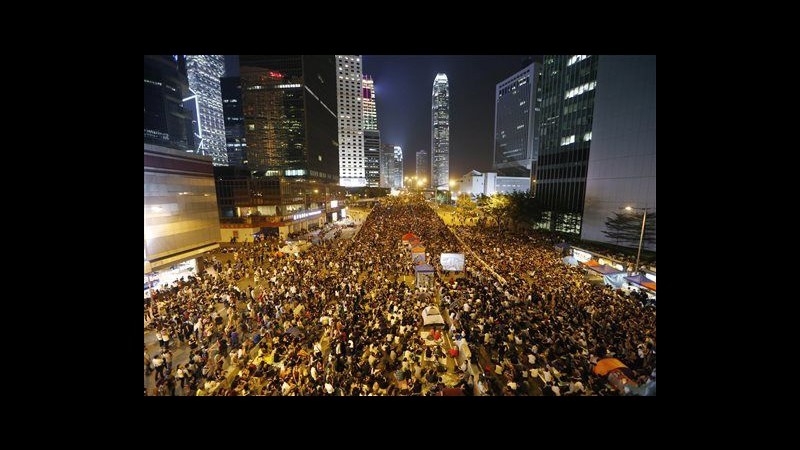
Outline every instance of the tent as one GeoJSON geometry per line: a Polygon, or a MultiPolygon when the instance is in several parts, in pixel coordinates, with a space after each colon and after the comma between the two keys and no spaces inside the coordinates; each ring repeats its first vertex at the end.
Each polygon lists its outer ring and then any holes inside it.
{"type": "Polygon", "coordinates": [[[415,282],[417,287],[430,286],[432,282],[434,275],[434,269],[431,265],[427,264],[421,264],[414,267],[415,277],[415,282]]]}
{"type": "Polygon", "coordinates": [[[425,264],[426,262],[425,248],[421,246],[414,246],[411,250],[411,257],[412,263],[417,264],[425,264]]]}
{"type": "Polygon", "coordinates": [[[421,243],[420,239],[415,237],[415,238],[412,239],[408,241],[407,240],[407,244],[412,248],[420,245],[421,243]]]}
{"type": "Polygon", "coordinates": [[[644,287],[651,290],[655,292],[656,290],[656,283],[642,275],[634,275],[636,276],[625,277],[625,280],[633,284],[644,287]]]}
{"type": "Polygon", "coordinates": [[[407,242],[414,238],[419,238],[414,234],[409,232],[402,236],[402,240],[407,242]]]}
{"type": "Polygon", "coordinates": [[[598,265],[589,266],[590,270],[603,277],[604,284],[610,285],[615,288],[621,288],[625,283],[625,276],[627,273],[611,266],[598,264],[598,265]]]}
{"type": "Polygon", "coordinates": [[[589,269],[601,275],[610,275],[620,273],[626,273],[614,267],[606,265],[597,264],[595,265],[589,265],[589,269]]]}
{"type": "Polygon", "coordinates": [[[566,264],[573,266],[578,266],[579,263],[577,259],[570,255],[562,258],[562,261],[566,264]]]}

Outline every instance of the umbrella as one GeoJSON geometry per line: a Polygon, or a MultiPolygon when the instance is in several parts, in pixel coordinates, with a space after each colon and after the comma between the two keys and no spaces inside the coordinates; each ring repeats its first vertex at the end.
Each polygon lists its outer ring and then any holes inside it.
{"type": "Polygon", "coordinates": [[[593,368],[593,372],[598,375],[603,376],[607,375],[611,371],[622,368],[628,368],[622,362],[615,358],[605,358],[600,360],[597,365],[593,368]]]}
{"type": "Polygon", "coordinates": [[[439,395],[442,396],[463,396],[465,395],[462,389],[458,388],[446,388],[441,391],[439,395]]]}

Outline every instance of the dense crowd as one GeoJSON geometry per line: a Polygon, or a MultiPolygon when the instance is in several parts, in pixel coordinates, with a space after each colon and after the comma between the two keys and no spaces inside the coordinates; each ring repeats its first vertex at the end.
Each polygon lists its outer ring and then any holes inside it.
{"type": "Polygon", "coordinates": [[[464,252],[459,242],[429,206],[418,199],[388,198],[375,206],[353,239],[320,240],[305,253],[281,255],[279,238],[243,243],[205,255],[201,273],[154,293],[152,300],[145,300],[145,320],[160,342],[160,350],[151,356],[145,347],[145,377],[155,370],[155,387],[146,395],[406,395],[437,395],[453,384],[464,395],[568,395],[613,394],[602,379],[590,373],[594,363],[605,356],[616,356],[632,369],[638,382],[644,382],[655,368],[655,310],[632,297],[586,283],[580,271],[562,263],[550,245],[531,235],[497,235],[496,229],[458,228],[457,234],[505,280],[503,284],[469,258],[466,276],[453,280],[439,266],[439,253],[464,252]],[[421,237],[428,261],[437,271],[433,290],[413,289],[413,268],[408,247],[399,238],[409,231],[421,237]],[[422,309],[440,299],[448,324],[445,334],[422,332],[422,309]],[[472,354],[461,355],[448,371],[447,342],[468,343],[472,354]],[[188,351],[187,364],[173,364],[173,349],[188,351]]]}
{"type": "Polygon", "coordinates": [[[446,297],[465,335],[485,348],[492,362],[491,371],[503,377],[494,377],[493,393],[516,394],[541,390],[544,395],[585,394],[615,394],[605,380],[592,374],[592,369],[599,359],[615,356],[631,369],[635,381],[645,383],[654,372],[656,365],[656,309],[641,294],[629,293],[588,282],[582,269],[564,264],[553,248],[549,238],[535,232],[498,234],[494,228],[457,227],[453,230],[484,262],[505,279],[506,283],[495,281],[482,274],[468,278],[457,285],[448,287],[446,297]]]}
{"type": "Polygon", "coordinates": [[[413,272],[408,252],[398,238],[410,229],[431,237],[425,243],[431,251],[448,251],[456,248],[447,238],[449,232],[441,223],[437,233],[424,231],[431,222],[435,223],[435,216],[425,205],[397,203],[391,206],[377,205],[353,240],[322,241],[303,254],[277,256],[278,240],[239,244],[226,263],[218,261],[219,251],[209,255],[210,266],[206,272],[156,294],[146,310],[154,316],[152,324],[162,338],[174,328],[189,329],[189,323],[200,323],[200,333],[192,350],[189,367],[170,367],[161,363],[171,345],[162,346],[166,350],[155,358],[145,354],[145,370],[156,370],[157,395],[174,395],[176,380],[183,379],[188,388],[180,391],[188,395],[433,395],[441,390],[446,361],[442,347],[443,338],[427,339],[420,332],[420,311],[431,302],[430,295],[414,291],[402,277],[413,272]],[[244,290],[238,287],[242,282],[249,284],[244,290]]]}

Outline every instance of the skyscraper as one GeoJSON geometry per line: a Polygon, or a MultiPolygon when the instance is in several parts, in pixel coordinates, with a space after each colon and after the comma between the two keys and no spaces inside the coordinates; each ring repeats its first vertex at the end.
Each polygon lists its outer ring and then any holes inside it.
{"type": "Polygon", "coordinates": [[[398,189],[402,188],[404,186],[403,171],[403,154],[401,146],[393,146],[393,163],[394,187],[398,189]]]}
{"type": "Polygon", "coordinates": [[[431,150],[431,188],[449,190],[449,135],[450,119],[449,96],[449,86],[446,74],[438,73],[433,81],[432,100],[431,150]]]}
{"type": "Polygon", "coordinates": [[[381,147],[381,174],[380,187],[386,187],[395,189],[399,189],[403,187],[403,155],[401,146],[383,143],[381,147]]]}
{"type": "Polygon", "coordinates": [[[391,188],[394,183],[393,171],[394,149],[392,144],[381,143],[380,159],[379,163],[380,167],[380,187],[385,188],[391,188]]]}
{"type": "Polygon", "coordinates": [[[174,55],[144,55],[144,142],[157,145],[183,150],[190,150],[193,144],[191,123],[192,118],[182,105],[183,94],[188,93],[188,82],[185,75],[179,71],[177,59],[174,55]]]}
{"type": "Polygon", "coordinates": [[[364,74],[362,80],[362,100],[363,106],[364,128],[366,130],[378,130],[377,113],[374,83],[370,75],[364,74]]]}
{"type": "Polygon", "coordinates": [[[196,117],[195,142],[198,154],[211,156],[214,165],[228,165],[220,78],[225,74],[224,55],[185,55],[186,67],[189,89],[189,93],[184,97],[184,101],[194,100],[196,104],[196,117]]]}
{"type": "Polygon", "coordinates": [[[381,144],[377,121],[377,111],[376,107],[374,83],[372,79],[369,75],[363,75],[362,82],[362,95],[364,130],[364,161],[366,182],[367,186],[376,187],[380,186],[380,152],[381,144]]]}
{"type": "MultiPolygon", "coordinates": [[[[647,228],[655,230],[655,219],[651,214],[656,212],[656,55],[600,55],[597,73],[597,84],[592,125],[591,149],[589,157],[584,208],[581,231],[581,239],[607,242],[634,248],[638,246],[639,230],[638,223],[632,233],[632,239],[618,241],[606,235],[606,220],[618,212],[626,213],[620,209],[629,206],[636,208],[648,208],[647,228]]],[[[656,251],[656,240],[648,240],[646,233],[643,248],[656,251]]]]}
{"type": "MultiPolygon", "coordinates": [[[[430,162],[428,154],[425,150],[421,150],[416,153],[416,176],[418,180],[424,179],[427,180],[430,175],[430,162]]],[[[429,183],[425,185],[429,185],[429,183]]]]}
{"type": "Polygon", "coordinates": [[[541,64],[533,63],[496,85],[494,154],[493,167],[500,176],[524,176],[530,178],[531,172],[535,173],[535,164],[538,155],[539,137],[539,113],[541,97],[536,94],[540,90],[541,64]]]}
{"type": "Polygon", "coordinates": [[[243,107],[246,141],[246,157],[249,169],[268,176],[303,177],[339,183],[339,164],[337,144],[338,130],[337,120],[336,65],[334,55],[240,55],[243,107]]]}
{"type": "Polygon", "coordinates": [[[221,79],[221,88],[225,128],[226,146],[228,157],[228,165],[240,167],[244,165],[244,154],[246,145],[244,119],[241,96],[241,81],[240,77],[225,77],[221,79]]]}
{"type": "Polygon", "coordinates": [[[542,96],[540,142],[537,173],[532,180],[537,196],[548,210],[548,228],[555,231],[580,233],[581,221],[583,210],[586,178],[592,134],[592,126],[598,59],[597,55],[545,55],[542,73],[542,96]]]}
{"type": "MultiPolygon", "coordinates": [[[[536,185],[536,195],[547,209],[545,226],[553,230],[580,234],[583,239],[607,241],[602,232],[605,227],[605,219],[625,206],[655,209],[655,160],[656,156],[655,133],[655,56],[545,55],[542,82],[541,134],[538,167],[532,183],[536,185]]],[[[655,249],[654,241],[650,248],[655,249]]]]}
{"type": "Polygon", "coordinates": [[[360,55],[336,55],[337,79],[338,132],[339,152],[339,177],[341,186],[366,186],[364,143],[364,120],[362,106],[362,65],[360,55]]]}

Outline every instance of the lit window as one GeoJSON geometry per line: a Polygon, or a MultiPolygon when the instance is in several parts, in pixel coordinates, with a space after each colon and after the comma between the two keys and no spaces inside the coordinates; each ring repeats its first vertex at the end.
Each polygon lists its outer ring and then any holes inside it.
{"type": "Polygon", "coordinates": [[[562,138],[561,141],[561,146],[565,146],[571,144],[575,142],[575,135],[570,135],[572,136],[562,138]]]}
{"type": "Polygon", "coordinates": [[[586,141],[590,141],[592,138],[592,133],[591,131],[587,133],[584,136],[583,140],[586,141]]]}
{"type": "Polygon", "coordinates": [[[570,66],[585,59],[589,57],[589,55],[573,55],[568,61],[567,66],[570,66]]]}

